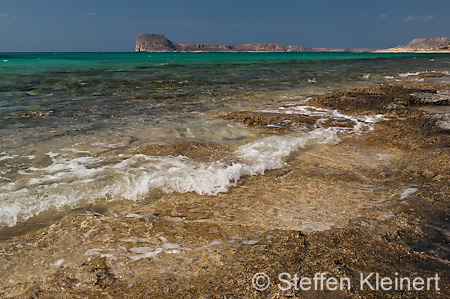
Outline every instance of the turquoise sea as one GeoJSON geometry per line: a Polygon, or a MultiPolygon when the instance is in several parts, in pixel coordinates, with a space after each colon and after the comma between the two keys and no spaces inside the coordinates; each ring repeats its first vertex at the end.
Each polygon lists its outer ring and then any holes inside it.
{"type": "MultiPolygon", "coordinates": [[[[308,53],[0,53],[0,226],[14,226],[46,211],[71,209],[97,202],[107,202],[117,198],[133,201],[145,200],[155,192],[193,192],[216,195],[229,189],[244,175],[262,175],[265,170],[283,167],[283,159],[307,141],[336,142],[341,131],[335,130],[306,132],[285,136],[268,136],[253,129],[219,119],[215,115],[233,111],[275,109],[280,106],[306,100],[310,96],[343,89],[408,81],[421,80],[408,75],[426,71],[437,71],[445,73],[436,82],[450,82],[450,54],[308,53]],[[232,150],[218,161],[194,160],[181,155],[144,154],[142,148],[162,147],[186,142],[225,145],[232,150]]],[[[363,124],[369,126],[370,120],[358,119],[363,124]]]]}

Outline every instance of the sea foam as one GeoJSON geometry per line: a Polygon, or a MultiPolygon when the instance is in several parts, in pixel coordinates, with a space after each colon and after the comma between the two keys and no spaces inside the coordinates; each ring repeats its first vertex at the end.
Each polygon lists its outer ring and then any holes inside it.
{"type": "MultiPolygon", "coordinates": [[[[381,120],[382,116],[358,117],[346,115],[331,110],[290,106],[276,110],[283,113],[299,113],[320,116],[319,119],[330,118],[352,119],[354,126],[350,128],[332,127],[322,128],[319,121],[316,129],[285,136],[271,136],[242,145],[232,152],[227,160],[220,160],[212,162],[200,162],[184,156],[153,156],[144,154],[107,156],[102,157],[90,156],[88,152],[62,150],[58,153],[51,152],[47,154],[51,162],[47,167],[30,167],[17,173],[17,179],[0,187],[0,225],[12,226],[42,212],[53,208],[74,207],[97,201],[117,198],[135,201],[144,199],[152,190],[157,189],[167,193],[180,193],[193,192],[203,195],[214,195],[227,191],[238,182],[241,177],[252,175],[262,175],[268,170],[280,168],[286,165],[285,159],[295,151],[308,145],[321,143],[334,144],[340,141],[338,134],[344,131],[358,133],[366,129],[371,129],[374,122],[381,120]],[[73,152],[80,156],[73,158],[73,152]]],[[[3,157],[13,157],[2,152],[3,157]]]]}

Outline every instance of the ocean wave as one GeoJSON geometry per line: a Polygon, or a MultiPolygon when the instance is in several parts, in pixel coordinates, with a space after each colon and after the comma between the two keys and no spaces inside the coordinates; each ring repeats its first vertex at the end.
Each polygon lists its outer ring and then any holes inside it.
{"type": "MultiPolygon", "coordinates": [[[[157,189],[167,193],[182,193],[193,192],[203,195],[214,195],[227,191],[239,181],[243,176],[262,175],[268,170],[280,168],[286,165],[285,159],[295,151],[312,144],[334,144],[340,142],[338,134],[345,131],[358,133],[365,129],[371,129],[374,123],[382,118],[382,116],[369,116],[359,117],[342,114],[336,111],[302,106],[280,107],[277,111],[285,113],[300,113],[338,119],[350,119],[355,123],[352,128],[332,127],[324,128],[319,126],[313,130],[285,136],[271,136],[242,145],[229,155],[228,159],[211,162],[202,162],[183,156],[154,156],[142,154],[130,155],[121,154],[101,157],[91,156],[88,151],[70,150],[66,148],[57,153],[52,152],[46,153],[52,163],[44,167],[30,167],[17,172],[17,179],[0,187],[0,226],[13,226],[49,209],[58,209],[66,207],[74,207],[102,200],[121,199],[136,201],[144,199],[152,190],[157,189]]],[[[2,153],[4,158],[14,156],[2,153]]]]}

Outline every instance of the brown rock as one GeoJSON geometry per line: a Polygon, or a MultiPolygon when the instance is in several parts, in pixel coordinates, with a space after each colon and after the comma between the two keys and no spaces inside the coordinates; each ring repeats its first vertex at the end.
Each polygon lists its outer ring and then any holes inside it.
{"type": "Polygon", "coordinates": [[[136,42],[136,52],[169,52],[176,51],[176,49],[172,42],[163,35],[159,34],[140,34],[136,42]]]}
{"type": "Polygon", "coordinates": [[[159,34],[140,34],[136,42],[136,52],[171,52],[175,51],[180,52],[286,52],[285,46],[281,44],[258,43],[254,44],[233,45],[215,44],[181,44],[173,43],[163,35],[159,34]]]}

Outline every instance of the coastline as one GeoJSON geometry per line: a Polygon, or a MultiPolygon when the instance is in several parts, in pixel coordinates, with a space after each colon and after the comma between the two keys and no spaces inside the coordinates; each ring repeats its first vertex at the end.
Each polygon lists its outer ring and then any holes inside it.
{"type": "MultiPolygon", "coordinates": [[[[205,297],[278,297],[327,298],[334,296],[345,298],[387,298],[444,297],[449,295],[450,266],[448,262],[448,220],[450,189],[449,161],[448,116],[443,119],[415,108],[431,104],[424,99],[438,95],[437,91],[448,91],[450,86],[427,83],[418,83],[410,86],[379,86],[348,91],[341,91],[314,97],[306,103],[319,108],[334,109],[342,113],[373,115],[382,113],[388,118],[376,124],[375,129],[364,134],[343,136],[341,143],[320,147],[306,147],[302,155],[289,159],[286,167],[269,171],[263,176],[246,176],[231,190],[218,196],[191,194],[158,194],[157,200],[131,204],[119,201],[107,210],[100,205],[87,209],[77,209],[52,224],[5,241],[1,245],[3,266],[1,295],[5,297],[22,296],[50,297],[90,296],[101,297],[166,297],[170,296],[205,297]],[[275,281],[279,273],[297,273],[302,277],[313,277],[319,271],[335,277],[348,277],[356,284],[349,290],[282,291],[274,285],[262,291],[255,290],[251,283],[254,273],[265,273],[275,281]],[[437,273],[441,279],[440,288],[424,292],[362,290],[357,288],[361,273],[376,273],[393,278],[398,271],[404,276],[432,277],[437,273]],[[36,267],[27,270],[32,263],[36,267]]],[[[229,119],[279,134],[289,132],[289,127],[279,128],[271,126],[284,115],[273,115],[269,118],[260,115],[248,114],[229,119]]],[[[216,153],[212,144],[181,145],[189,152],[196,147],[202,157],[216,153]]]]}
{"type": "Polygon", "coordinates": [[[414,50],[403,48],[398,49],[394,48],[390,49],[382,49],[373,51],[373,53],[409,53],[428,54],[440,54],[438,53],[446,54],[450,53],[450,50],[414,50]]]}
{"type": "Polygon", "coordinates": [[[166,38],[163,34],[151,34],[145,33],[138,36],[135,49],[136,52],[153,52],[157,53],[164,52],[197,53],[265,53],[263,52],[272,53],[297,52],[302,53],[307,52],[330,53],[340,53],[344,52],[357,53],[422,53],[426,54],[445,53],[450,53],[450,49],[444,43],[450,39],[446,38],[415,39],[405,46],[400,46],[393,48],[386,49],[348,48],[332,48],[318,47],[310,48],[302,46],[264,43],[235,45],[215,44],[183,44],[175,43],[166,38]]]}

